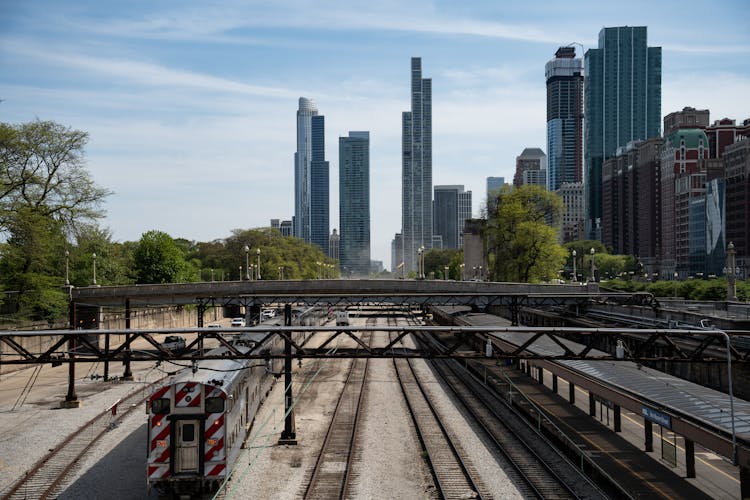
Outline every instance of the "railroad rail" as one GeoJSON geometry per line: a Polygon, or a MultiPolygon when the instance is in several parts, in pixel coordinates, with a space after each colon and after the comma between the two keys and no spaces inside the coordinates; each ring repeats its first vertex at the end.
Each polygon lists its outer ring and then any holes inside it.
{"type": "Polygon", "coordinates": [[[397,377],[419,439],[425,452],[440,498],[488,498],[484,487],[478,478],[478,474],[470,464],[441,421],[440,417],[430,400],[416,374],[410,360],[406,359],[393,359],[397,377]]]}
{"type": "MultiPolygon", "coordinates": [[[[345,384],[340,395],[322,447],[319,453],[304,495],[304,499],[340,499],[346,497],[352,470],[352,459],[360,416],[369,364],[369,358],[358,358],[352,360],[345,384]]],[[[373,331],[363,339],[368,346],[372,343],[373,331]]],[[[374,323],[376,318],[368,318],[368,323],[374,323]]]]}
{"type": "Polygon", "coordinates": [[[21,478],[2,494],[2,500],[20,500],[57,498],[64,490],[84,455],[110,430],[147,399],[149,388],[163,380],[162,379],[133,391],[116,403],[94,417],[78,429],[69,435],[59,444],[43,457],[21,478]]]}

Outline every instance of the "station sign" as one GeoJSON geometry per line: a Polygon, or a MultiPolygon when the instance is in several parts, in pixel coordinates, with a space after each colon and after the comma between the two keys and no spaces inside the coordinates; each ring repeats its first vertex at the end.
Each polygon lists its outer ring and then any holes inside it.
{"type": "Polygon", "coordinates": [[[646,406],[642,406],[642,416],[648,420],[671,430],[671,417],[664,413],[654,409],[646,406]]]}

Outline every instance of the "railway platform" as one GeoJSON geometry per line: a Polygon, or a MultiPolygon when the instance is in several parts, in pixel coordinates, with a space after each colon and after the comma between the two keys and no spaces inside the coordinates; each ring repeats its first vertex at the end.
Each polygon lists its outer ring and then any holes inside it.
{"type": "Polygon", "coordinates": [[[533,378],[518,370],[506,367],[498,367],[495,364],[494,369],[502,370],[502,379],[498,380],[500,387],[504,387],[507,398],[508,391],[512,391],[515,405],[526,412],[533,412],[531,405],[517,393],[522,392],[537,407],[542,409],[549,420],[579,447],[609,476],[616,479],[626,492],[636,498],[679,498],[704,499],[715,498],[688,482],[666,466],[653,459],[623,437],[617,434],[576,406],[569,404],[566,399],[552,392],[533,378]]]}

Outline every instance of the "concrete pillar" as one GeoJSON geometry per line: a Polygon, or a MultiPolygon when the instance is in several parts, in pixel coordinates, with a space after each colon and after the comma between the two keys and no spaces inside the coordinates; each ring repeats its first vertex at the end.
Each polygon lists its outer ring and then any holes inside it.
{"type": "Polygon", "coordinates": [[[686,477],[691,478],[696,478],[695,463],[694,442],[686,438],[685,441],[686,468],[686,477]]]}
{"type": "Polygon", "coordinates": [[[653,426],[652,422],[648,420],[644,420],[644,430],[645,452],[653,452],[653,426]]]}
{"type": "Polygon", "coordinates": [[[621,409],[619,405],[614,405],[614,431],[617,432],[621,432],[621,409]]]}
{"type": "Polygon", "coordinates": [[[593,393],[589,391],[589,415],[593,417],[596,417],[596,403],[595,398],[593,393]]]}
{"type": "Polygon", "coordinates": [[[575,385],[571,382],[569,382],[569,400],[570,404],[575,404],[575,385]]]}
{"type": "Polygon", "coordinates": [[[557,375],[553,374],[552,375],[552,389],[555,394],[559,393],[558,392],[558,384],[557,375]]]}

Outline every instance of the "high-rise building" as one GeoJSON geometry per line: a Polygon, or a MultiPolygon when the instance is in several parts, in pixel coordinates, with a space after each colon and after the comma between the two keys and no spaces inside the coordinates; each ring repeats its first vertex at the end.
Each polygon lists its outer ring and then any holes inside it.
{"type": "Polygon", "coordinates": [[[329,238],[329,248],[328,257],[333,260],[339,260],[339,255],[340,237],[336,229],[334,228],[329,238]]]}
{"type": "Polygon", "coordinates": [[[575,47],[560,47],[555,54],[555,58],[546,63],[545,70],[547,93],[547,153],[548,157],[547,180],[547,190],[554,191],[558,190],[562,183],[582,183],[583,147],[583,104],[584,80],[582,59],[575,57],[575,47]]]}
{"type": "Polygon", "coordinates": [[[590,238],[601,239],[600,224],[602,213],[601,180],[603,162],[615,154],[617,148],[625,146],[632,140],[645,140],[660,135],[661,115],[661,47],[647,47],[647,27],[613,27],[602,29],[599,34],[598,48],[586,50],[584,66],[585,145],[584,152],[586,203],[586,227],[590,238]]]}
{"type": "Polygon", "coordinates": [[[677,130],[691,128],[706,128],[709,124],[710,110],[698,110],[692,107],[685,107],[681,110],[667,114],[664,118],[664,137],[668,136],[677,130]]]}
{"type": "Polygon", "coordinates": [[[563,201],[564,210],[562,218],[561,241],[565,243],[578,240],[583,238],[583,230],[582,225],[584,218],[584,190],[582,182],[570,183],[566,183],[561,184],[556,192],[563,201]]]}
{"type": "Polygon", "coordinates": [[[516,169],[513,182],[514,186],[519,187],[525,185],[538,185],[546,188],[547,182],[547,158],[544,152],[539,148],[525,148],[521,154],[516,159],[516,169]]]}
{"type": "Polygon", "coordinates": [[[391,273],[393,273],[395,277],[400,278],[406,277],[403,271],[404,264],[403,263],[403,238],[401,233],[396,233],[391,244],[391,273]]]}
{"type": "Polygon", "coordinates": [[[725,148],[724,155],[726,194],[726,240],[734,245],[736,253],[736,265],[735,274],[740,279],[747,279],[750,268],[750,138],[742,138],[725,148]]]}
{"type": "Polygon", "coordinates": [[[442,248],[457,249],[463,247],[463,229],[465,221],[471,218],[471,191],[464,191],[464,185],[439,185],[434,187],[433,219],[434,225],[433,230],[434,236],[440,235],[442,242],[442,248]]]}
{"type": "Polygon", "coordinates": [[[343,276],[368,276],[370,271],[370,206],[369,183],[369,132],[349,132],[349,137],[339,137],[339,166],[340,234],[339,253],[340,269],[343,276]]]}
{"type": "Polygon", "coordinates": [[[433,227],[432,218],[432,114],[431,79],[422,78],[421,58],[415,57],[411,59],[411,111],[402,113],[402,256],[400,260],[404,262],[405,273],[418,270],[417,264],[418,250],[423,247],[426,251],[430,249],[433,241],[432,232],[433,227]]]}
{"type": "Polygon", "coordinates": [[[283,220],[285,221],[281,221],[279,228],[280,232],[281,232],[282,236],[289,237],[293,236],[293,222],[289,220],[283,220]]]}
{"type": "Polygon", "coordinates": [[[297,151],[295,155],[295,202],[294,235],[309,243],[317,244],[327,255],[328,251],[329,221],[329,164],[325,159],[325,123],[324,116],[320,115],[313,101],[300,96],[297,114],[297,151]]]}

